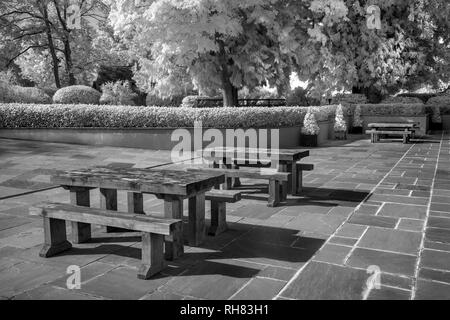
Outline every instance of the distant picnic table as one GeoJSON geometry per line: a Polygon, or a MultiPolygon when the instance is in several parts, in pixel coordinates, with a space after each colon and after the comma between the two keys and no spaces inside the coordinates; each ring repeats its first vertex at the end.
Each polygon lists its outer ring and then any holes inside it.
{"type": "Polygon", "coordinates": [[[303,149],[272,149],[250,148],[224,147],[218,147],[214,148],[208,148],[204,150],[203,157],[211,162],[210,167],[219,167],[221,164],[224,168],[231,169],[236,169],[242,166],[252,166],[259,167],[270,166],[277,169],[280,172],[290,173],[287,183],[284,183],[285,187],[284,193],[295,194],[299,194],[302,188],[301,183],[301,178],[299,174],[302,168],[297,162],[310,155],[309,150],[303,149]],[[271,159],[276,159],[278,163],[273,163],[271,159]]]}

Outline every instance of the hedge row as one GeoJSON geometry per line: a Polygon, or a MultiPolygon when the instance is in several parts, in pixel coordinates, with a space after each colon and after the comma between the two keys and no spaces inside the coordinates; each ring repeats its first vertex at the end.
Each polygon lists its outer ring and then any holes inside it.
{"type": "Polygon", "coordinates": [[[418,116],[426,114],[426,109],[424,104],[420,103],[412,104],[408,104],[399,103],[395,104],[361,104],[361,112],[363,116],[418,116]]]}
{"type": "MultiPolygon", "coordinates": [[[[308,107],[275,107],[271,108],[259,107],[237,108],[212,108],[200,109],[196,108],[150,107],[133,107],[94,105],[44,105],[10,104],[0,104],[0,127],[9,128],[52,128],[85,127],[130,128],[173,127],[192,127],[195,121],[202,121],[204,127],[227,128],[245,128],[298,126],[302,124],[308,107]]],[[[336,106],[327,106],[323,107],[311,107],[318,121],[325,120],[334,116],[336,106]]]]}

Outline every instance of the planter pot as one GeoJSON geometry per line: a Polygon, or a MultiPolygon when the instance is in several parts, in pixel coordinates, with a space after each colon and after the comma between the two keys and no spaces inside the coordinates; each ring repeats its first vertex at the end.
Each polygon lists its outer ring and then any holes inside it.
{"type": "Polygon", "coordinates": [[[301,134],[300,137],[300,145],[304,147],[317,147],[318,145],[318,136],[316,135],[311,135],[301,134]]]}
{"type": "Polygon", "coordinates": [[[335,134],[335,139],[338,140],[345,140],[347,139],[347,135],[346,131],[336,131],[335,134]]]}
{"type": "Polygon", "coordinates": [[[361,127],[352,127],[350,133],[355,134],[362,134],[363,132],[363,128],[361,127]]]}

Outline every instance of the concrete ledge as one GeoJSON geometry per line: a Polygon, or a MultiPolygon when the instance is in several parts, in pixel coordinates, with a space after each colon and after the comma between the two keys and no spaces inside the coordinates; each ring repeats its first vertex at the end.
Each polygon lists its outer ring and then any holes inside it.
{"type": "MultiPolygon", "coordinates": [[[[192,149],[194,144],[194,128],[116,128],[112,129],[108,128],[53,128],[49,129],[27,128],[22,128],[12,129],[4,128],[0,130],[0,137],[3,138],[40,141],[90,145],[121,147],[139,148],[155,150],[171,150],[182,140],[174,141],[171,140],[172,133],[178,129],[187,130],[191,135],[191,143],[192,149]]],[[[279,128],[280,148],[290,148],[299,146],[300,134],[300,127],[285,127],[279,128]]],[[[267,128],[267,147],[271,147],[270,134],[271,128],[267,128]]],[[[224,140],[226,136],[226,129],[217,129],[223,134],[224,140]]],[[[207,147],[212,141],[203,141],[203,147],[207,147]]],[[[328,132],[324,129],[323,135],[327,136],[328,132]]],[[[246,145],[249,145],[247,140],[246,145]]]]}

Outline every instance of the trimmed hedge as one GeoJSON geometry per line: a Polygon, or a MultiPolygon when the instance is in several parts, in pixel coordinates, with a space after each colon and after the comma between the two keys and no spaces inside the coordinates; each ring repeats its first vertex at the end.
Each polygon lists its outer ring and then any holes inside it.
{"type": "Polygon", "coordinates": [[[70,86],[62,88],[57,91],[53,97],[53,103],[58,104],[99,104],[100,99],[101,97],[101,93],[94,89],[90,87],[81,85],[73,85],[75,86],[70,86]]]}
{"type": "Polygon", "coordinates": [[[395,96],[397,97],[389,97],[382,101],[382,104],[395,104],[399,103],[406,104],[419,104],[424,102],[419,98],[417,97],[395,96]]]}
{"type": "Polygon", "coordinates": [[[418,116],[426,114],[426,110],[425,105],[421,103],[419,104],[407,104],[400,103],[396,104],[361,104],[361,112],[363,116],[418,116]]]}
{"type": "Polygon", "coordinates": [[[13,85],[0,81],[0,103],[26,103],[43,104],[47,104],[51,103],[51,97],[42,90],[38,88],[34,87],[24,87],[13,85]]]}
{"type": "Polygon", "coordinates": [[[427,109],[432,110],[434,106],[435,107],[439,107],[440,111],[442,115],[449,115],[450,113],[450,95],[440,95],[429,99],[426,105],[427,109]]]}
{"type": "MultiPolygon", "coordinates": [[[[226,128],[250,128],[301,126],[309,107],[278,107],[268,108],[264,107],[220,108],[187,108],[181,107],[177,108],[169,107],[165,108],[155,107],[133,107],[94,105],[38,105],[16,104],[0,104],[0,127],[7,128],[68,128],[85,127],[116,128],[146,128],[163,127],[167,128],[184,127],[192,127],[195,121],[203,121],[203,127],[226,128]]],[[[327,120],[334,115],[337,106],[327,106],[323,107],[310,107],[318,121],[327,120]]]]}

